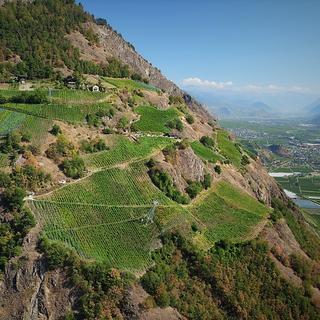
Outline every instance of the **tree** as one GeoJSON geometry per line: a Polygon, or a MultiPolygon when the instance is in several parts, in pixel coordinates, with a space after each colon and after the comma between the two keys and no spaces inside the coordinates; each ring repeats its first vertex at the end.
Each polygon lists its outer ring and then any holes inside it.
{"type": "Polygon", "coordinates": [[[62,131],[59,125],[55,124],[54,124],[50,132],[52,135],[57,136],[60,134],[62,134],[62,131]]]}
{"type": "Polygon", "coordinates": [[[205,146],[209,148],[213,148],[214,146],[214,140],[210,137],[206,136],[202,136],[204,137],[201,137],[200,142],[205,146]]]}
{"type": "Polygon", "coordinates": [[[206,189],[210,188],[212,183],[212,176],[209,174],[205,174],[204,177],[204,179],[202,183],[203,187],[206,189]]]}
{"type": "Polygon", "coordinates": [[[81,178],[84,174],[85,170],[85,165],[83,159],[78,156],[75,157],[69,160],[68,159],[63,161],[62,165],[63,171],[66,175],[67,176],[72,178],[75,179],[81,178]]]}
{"type": "Polygon", "coordinates": [[[194,118],[191,114],[187,114],[186,116],[186,120],[189,124],[193,124],[194,122],[194,118]]]}
{"type": "Polygon", "coordinates": [[[186,191],[192,200],[194,198],[202,191],[203,187],[201,183],[197,181],[193,181],[192,183],[191,181],[186,189],[186,191]]]}
{"type": "Polygon", "coordinates": [[[5,204],[9,209],[10,210],[19,210],[23,207],[24,201],[25,196],[26,198],[26,193],[24,189],[17,187],[8,187],[4,192],[2,198],[5,204]]]}

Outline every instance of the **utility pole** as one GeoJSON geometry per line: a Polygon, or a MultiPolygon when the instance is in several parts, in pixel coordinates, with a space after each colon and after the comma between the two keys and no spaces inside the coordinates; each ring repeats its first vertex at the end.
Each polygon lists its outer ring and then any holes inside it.
{"type": "Polygon", "coordinates": [[[154,222],[155,212],[156,207],[160,204],[159,203],[156,199],[154,202],[153,200],[153,205],[152,207],[147,214],[142,220],[142,222],[143,222],[147,225],[154,222]]]}

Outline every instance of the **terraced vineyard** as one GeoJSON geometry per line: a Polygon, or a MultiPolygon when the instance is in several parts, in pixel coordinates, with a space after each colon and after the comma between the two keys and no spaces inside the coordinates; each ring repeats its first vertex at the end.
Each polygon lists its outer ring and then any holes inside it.
{"type": "Polygon", "coordinates": [[[14,130],[18,128],[25,119],[26,115],[24,114],[19,113],[6,110],[0,109],[0,136],[1,136],[5,135],[14,130]]]}
{"type": "Polygon", "coordinates": [[[154,91],[158,91],[158,89],[153,86],[142,82],[136,81],[130,79],[126,79],[110,78],[104,77],[103,79],[107,82],[116,87],[121,88],[126,88],[131,90],[138,89],[144,89],[154,91]]]}
{"type": "MultiPolygon", "coordinates": [[[[85,179],[57,190],[51,195],[39,198],[35,201],[29,201],[30,207],[44,226],[44,231],[49,239],[63,241],[76,249],[78,253],[87,258],[93,258],[101,261],[108,262],[114,266],[124,269],[133,270],[142,269],[150,264],[149,254],[154,239],[158,236],[160,231],[158,224],[146,225],[140,220],[148,213],[152,205],[152,201],[156,199],[161,202],[161,211],[163,215],[161,223],[174,226],[178,221],[174,210],[169,208],[177,206],[152,184],[146,172],[145,165],[137,163],[124,170],[116,168],[98,172],[85,179]],[[173,218],[176,222],[172,223],[173,218]]],[[[181,224],[186,223],[182,218],[181,224]]]]}
{"type": "Polygon", "coordinates": [[[125,163],[129,161],[144,159],[154,151],[163,148],[167,145],[174,143],[173,139],[162,137],[141,137],[138,142],[131,142],[128,138],[118,135],[120,136],[116,136],[116,141],[114,146],[109,150],[98,153],[86,155],[84,158],[87,167],[91,169],[104,168],[110,167],[118,164],[125,163]]]}
{"type": "Polygon", "coordinates": [[[2,106],[7,110],[18,112],[23,114],[27,114],[48,119],[52,119],[75,123],[84,121],[87,114],[95,113],[100,110],[107,110],[111,108],[111,105],[104,103],[80,105],[48,104],[33,105],[31,104],[14,104],[10,103],[2,106]]]}
{"type": "Polygon", "coordinates": [[[244,240],[254,233],[256,226],[266,218],[269,211],[267,208],[252,197],[242,192],[228,183],[224,182],[220,182],[215,186],[214,191],[209,192],[205,198],[199,203],[194,205],[191,210],[194,215],[206,226],[204,233],[206,239],[211,243],[224,239],[235,242],[239,242],[244,240]]]}
{"type": "Polygon", "coordinates": [[[151,106],[140,106],[134,110],[140,115],[140,119],[134,125],[135,130],[139,131],[148,132],[155,132],[168,133],[172,130],[166,126],[169,121],[173,119],[178,117],[179,114],[177,110],[172,108],[166,110],[162,110],[151,106]]]}

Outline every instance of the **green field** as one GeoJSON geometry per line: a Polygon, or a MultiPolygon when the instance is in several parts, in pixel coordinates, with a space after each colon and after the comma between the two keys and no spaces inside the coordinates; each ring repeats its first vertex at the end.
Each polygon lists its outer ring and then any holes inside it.
{"type": "Polygon", "coordinates": [[[203,200],[192,208],[192,212],[200,221],[206,225],[205,236],[209,242],[213,243],[219,240],[224,239],[234,242],[242,241],[248,238],[253,234],[258,223],[262,221],[267,217],[269,210],[255,199],[229,184],[225,182],[220,182],[215,187],[214,192],[209,192],[203,200]]]}
{"type": "Polygon", "coordinates": [[[144,89],[153,91],[157,91],[159,90],[155,87],[151,85],[143,83],[143,82],[136,81],[129,79],[108,78],[107,78],[106,77],[102,78],[107,82],[116,87],[120,88],[124,88],[132,90],[137,89],[144,89]]]}
{"type": "Polygon", "coordinates": [[[240,151],[239,150],[236,146],[234,142],[229,139],[229,133],[225,131],[221,130],[219,130],[217,134],[217,143],[222,155],[226,158],[230,160],[232,164],[233,164],[237,167],[241,167],[241,160],[242,156],[240,151]]]}
{"type": "Polygon", "coordinates": [[[276,178],[276,179],[284,189],[291,191],[299,195],[307,197],[320,197],[320,176],[309,176],[303,177],[293,176],[290,176],[286,177],[276,178]]]}
{"type": "Polygon", "coordinates": [[[146,226],[141,220],[149,211],[153,200],[157,199],[161,205],[160,209],[163,214],[168,209],[169,216],[161,219],[170,225],[171,206],[177,206],[152,184],[142,163],[138,163],[126,169],[112,169],[98,172],[79,182],[69,185],[58,190],[49,196],[39,198],[37,201],[29,201],[30,207],[44,226],[44,231],[49,239],[63,241],[75,248],[80,255],[109,263],[118,268],[129,270],[140,270],[151,264],[149,254],[153,241],[161,233],[157,223],[146,226]]]}
{"type": "Polygon", "coordinates": [[[191,235],[191,225],[196,225],[208,243],[208,247],[212,246],[214,242],[223,239],[227,239],[234,242],[246,240],[254,233],[256,225],[266,217],[268,209],[251,197],[226,183],[218,183],[200,202],[185,206],[180,206],[168,198],[157,188],[153,185],[146,172],[147,168],[141,163],[136,163],[124,169],[115,168],[97,172],[82,180],[61,188],[46,196],[41,196],[33,201],[27,202],[43,226],[43,231],[49,239],[62,241],[71,246],[83,257],[105,262],[121,269],[134,271],[141,270],[150,265],[150,252],[158,235],[166,230],[176,229],[191,235]],[[141,221],[150,209],[153,200],[158,200],[161,204],[156,210],[156,223],[147,226],[141,221]]]}
{"type": "Polygon", "coordinates": [[[14,112],[6,110],[0,109],[0,136],[3,136],[16,129],[22,124],[26,117],[26,115],[21,113],[14,112]]]}
{"type": "Polygon", "coordinates": [[[172,108],[166,110],[162,110],[151,106],[140,106],[134,110],[140,115],[140,119],[134,125],[135,130],[139,131],[148,132],[155,132],[168,133],[172,130],[166,126],[169,121],[173,119],[178,117],[179,114],[177,110],[172,108]]]}
{"type": "Polygon", "coordinates": [[[91,169],[104,168],[110,167],[118,164],[144,159],[154,151],[162,148],[173,143],[172,139],[167,138],[163,137],[142,137],[136,142],[131,141],[127,138],[119,135],[120,136],[115,136],[116,140],[114,146],[109,150],[93,154],[89,154],[83,157],[87,167],[91,169]]]}
{"type": "Polygon", "coordinates": [[[218,161],[220,161],[224,159],[218,154],[211,149],[205,146],[201,143],[199,141],[195,141],[191,143],[191,146],[196,155],[200,157],[201,159],[205,161],[209,161],[211,163],[215,163],[218,161]]]}
{"type": "Polygon", "coordinates": [[[79,105],[49,104],[41,104],[37,105],[27,104],[14,104],[10,103],[2,106],[4,109],[17,112],[21,114],[26,114],[53,120],[58,120],[75,123],[78,122],[82,123],[85,119],[86,115],[95,113],[100,110],[107,110],[111,108],[111,104],[103,103],[79,105]]]}

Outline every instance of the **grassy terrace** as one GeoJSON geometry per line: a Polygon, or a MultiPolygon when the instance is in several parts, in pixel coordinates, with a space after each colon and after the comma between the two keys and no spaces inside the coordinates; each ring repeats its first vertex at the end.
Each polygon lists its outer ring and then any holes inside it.
{"type": "Polygon", "coordinates": [[[200,157],[202,160],[207,161],[211,163],[215,163],[218,161],[220,161],[224,159],[218,154],[211,149],[205,146],[201,143],[199,141],[195,141],[191,143],[191,146],[196,155],[200,157]]]}
{"type": "Polygon", "coordinates": [[[153,86],[142,82],[136,81],[129,79],[124,79],[112,78],[104,77],[103,79],[108,83],[118,88],[125,88],[130,90],[139,89],[144,89],[154,91],[158,91],[158,89],[157,88],[153,86]]]}
{"type": "Polygon", "coordinates": [[[93,154],[89,154],[84,156],[84,160],[88,168],[93,169],[105,168],[124,163],[144,159],[150,155],[154,151],[162,149],[166,146],[173,143],[172,139],[167,138],[163,137],[141,137],[138,142],[134,142],[123,136],[115,136],[115,142],[113,147],[109,150],[98,153],[93,154]]]}
{"type": "Polygon", "coordinates": [[[168,133],[172,130],[166,126],[169,121],[173,119],[178,117],[179,113],[176,109],[171,108],[166,110],[162,110],[151,106],[140,106],[134,110],[140,115],[140,120],[135,123],[134,127],[137,131],[150,132],[155,132],[168,133]]]}
{"type": "Polygon", "coordinates": [[[229,139],[229,133],[225,131],[221,130],[219,130],[217,134],[217,143],[222,155],[226,158],[230,160],[232,164],[233,164],[237,167],[241,167],[241,157],[242,157],[241,153],[237,147],[236,146],[234,142],[229,139]]]}
{"type": "Polygon", "coordinates": [[[242,241],[254,234],[256,226],[268,216],[269,210],[262,204],[252,197],[226,182],[219,182],[212,191],[207,194],[200,203],[195,203],[190,211],[206,226],[204,233],[205,238],[211,243],[224,239],[236,242],[242,241]]]}

